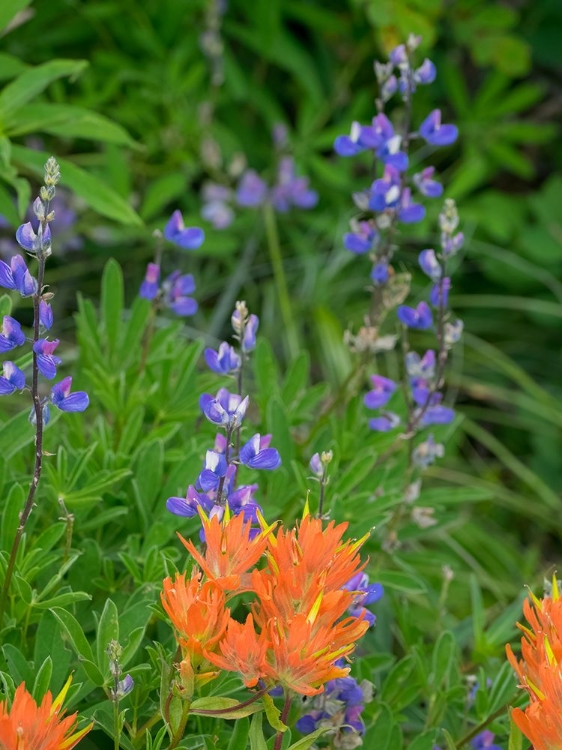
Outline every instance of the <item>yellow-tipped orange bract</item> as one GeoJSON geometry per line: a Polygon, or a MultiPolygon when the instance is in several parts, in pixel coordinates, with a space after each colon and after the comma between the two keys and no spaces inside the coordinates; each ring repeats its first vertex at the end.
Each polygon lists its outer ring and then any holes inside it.
{"type": "Polygon", "coordinates": [[[231,619],[228,626],[226,634],[220,645],[220,653],[206,653],[207,659],[213,664],[228,671],[236,671],[240,673],[244,682],[247,687],[254,687],[260,678],[265,676],[265,660],[269,644],[265,630],[259,636],[255,630],[252,615],[249,614],[244,625],[231,619]]]}
{"type": "Polygon", "coordinates": [[[533,744],[534,750],[562,750],[562,603],[556,582],[554,580],[552,596],[540,600],[531,594],[531,601],[526,600],[524,604],[524,614],[531,628],[519,625],[524,635],[521,641],[523,659],[518,661],[510,646],[506,647],[507,656],[520,681],[520,686],[527,690],[530,698],[530,705],[524,710],[517,708],[512,711],[512,718],[518,727],[533,744]]]}
{"type": "Polygon", "coordinates": [[[207,577],[225,591],[234,591],[247,590],[251,588],[249,571],[258,561],[265,550],[267,542],[267,532],[263,532],[251,538],[251,522],[246,520],[243,513],[231,517],[227,513],[221,522],[215,515],[209,518],[201,511],[200,513],[205,534],[206,546],[205,554],[201,554],[192,543],[179,535],[182,542],[199,565],[207,577]]]}
{"type": "Polygon", "coordinates": [[[11,708],[7,708],[7,702],[0,702],[0,750],[71,750],[91,730],[93,723],[76,732],[77,713],[64,717],[62,704],[71,681],[70,677],[61,693],[53,700],[51,692],[47,692],[39,707],[22,682],[17,688],[11,708]]]}

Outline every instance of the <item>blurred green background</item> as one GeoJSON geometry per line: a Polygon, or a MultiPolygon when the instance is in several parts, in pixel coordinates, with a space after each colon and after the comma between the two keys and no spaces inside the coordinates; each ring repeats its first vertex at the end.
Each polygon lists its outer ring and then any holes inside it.
{"type": "MultiPolygon", "coordinates": [[[[366,123],[374,113],[374,63],[411,32],[423,34],[422,50],[438,67],[438,80],[416,96],[415,119],[440,106],[445,121],[459,124],[459,142],[432,157],[446,187],[445,195],[458,201],[467,242],[454,282],[452,306],[466,324],[464,351],[454,361],[449,383],[465,416],[456,444],[432,474],[454,484],[486,487],[555,509],[562,482],[561,330],[562,324],[562,151],[559,125],[562,112],[562,4],[557,0],[454,0],[229,0],[228,5],[210,0],[54,0],[34,3],[9,1],[21,11],[1,37],[0,86],[7,86],[32,66],[42,66],[35,97],[13,113],[0,106],[0,211],[6,218],[2,248],[14,249],[12,237],[48,151],[61,158],[67,205],[76,213],[65,230],[59,222],[59,245],[50,275],[60,313],[74,311],[76,290],[97,299],[101,269],[111,255],[124,267],[128,303],[132,301],[154,249],[151,235],[179,206],[188,224],[202,224],[208,236],[204,246],[186,260],[196,277],[201,311],[188,325],[216,339],[226,328],[233,302],[243,296],[282,356],[283,350],[276,291],[261,223],[251,211],[240,211],[231,227],[219,232],[201,219],[201,189],[207,179],[227,181],[243,160],[267,177],[275,172],[272,126],[284,122],[300,172],[309,176],[321,196],[317,209],[280,216],[279,229],[284,266],[302,344],[312,352],[314,378],[339,386],[351,369],[351,356],[342,341],[347,325],[357,330],[366,309],[369,266],[343,249],[342,238],[353,210],[351,193],[370,184],[366,162],[340,159],[332,152],[333,139],[356,119],[366,123]]],[[[404,232],[397,265],[414,270],[417,252],[433,241],[439,205],[434,205],[422,227],[404,232]]],[[[423,292],[423,278],[414,277],[414,294],[423,292]]],[[[524,541],[528,532],[524,519],[520,531],[524,541]]]]}

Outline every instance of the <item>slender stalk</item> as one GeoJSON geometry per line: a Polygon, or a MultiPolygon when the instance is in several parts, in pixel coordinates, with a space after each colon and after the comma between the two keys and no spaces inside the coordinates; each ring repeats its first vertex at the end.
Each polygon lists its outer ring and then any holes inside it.
{"type": "MultiPolygon", "coordinates": [[[[36,423],[35,446],[35,457],[34,470],[25,505],[19,519],[19,523],[12,546],[0,598],[0,628],[2,624],[8,595],[14,571],[17,555],[26,524],[33,509],[35,497],[42,471],[43,445],[43,416],[41,400],[39,394],[38,379],[39,373],[37,361],[37,354],[33,350],[32,359],[32,385],[31,392],[36,423]]],[[[40,325],[39,310],[45,270],[45,258],[38,258],[38,284],[37,291],[33,297],[34,322],[33,337],[33,345],[40,339],[40,325]]]]}
{"type": "Polygon", "coordinates": [[[483,731],[495,719],[505,714],[508,705],[502,705],[500,708],[485,720],[472,729],[466,734],[455,744],[455,749],[460,750],[471,740],[483,731]]]}
{"type": "Polygon", "coordinates": [[[185,701],[183,706],[182,713],[178,727],[173,736],[171,740],[169,745],[168,750],[173,750],[179,744],[182,739],[189,716],[190,710],[191,701],[185,701]]]}
{"type": "MultiPolygon", "coordinates": [[[[283,709],[281,715],[280,719],[283,724],[287,724],[288,715],[291,707],[292,697],[290,692],[286,689],[285,701],[283,709]]],[[[276,735],[273,750],[281,750],[283,738],[283,731],[278,731],[276,735]]]]}
{"type": "Polygon", "coordinates": [[[295,358],[298,354],[299,348],[298,336],[291,301],[288,290],[281,252],[278,232],[274,209],[270,203],[266,203],[264,207],[264,218],[267,241],[270,258],[272,264],[282,317],[285,330],[288,352],[291,358],[295,358]]]}
{"type": "Polygon", "coordinates": [[[114,730],[114,750],[119,750],[120,746],[120,734],[119,707],[119,702],[116,696],[113,700],[113,708],[114,730]]]}

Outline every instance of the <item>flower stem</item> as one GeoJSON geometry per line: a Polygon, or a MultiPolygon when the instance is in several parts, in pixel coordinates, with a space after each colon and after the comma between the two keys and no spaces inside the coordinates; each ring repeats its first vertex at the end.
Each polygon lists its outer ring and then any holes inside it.
{"type": "MultiPolygon", "coordinates": [[[[291,707],[292,699],[291,693],[287,690],[286,690],[284,707],[283,708],[280,719],[283,724],[287,724],[288,715],[291,707]]],[[[274,745],[272,750],[281,750],[283,737],[283,731],[278,731],[276,736],[274,745]]]]}
{"type": "MultiPolygon", "coordinates": [[[[38,372],[37,355],[33,350],[32,359],[32,387],[31,391],[35,416],[35,459],[34,470],[28,493],[27,499],[19,518],[19,523],[12,546],[0,598],[0,628],[2,624],[8,595],[14,571],[17,555],[26,524],[33,508],[35,496],[42,472],[43,444],[43,414],[38,385],[38,372]]],[[[40,332],[40,303],[44,279],[45,265],[45,258],[38,258],[38,283],[37,290],[33,297],[34,320],[33,339],[34,344],[39,340],[40,332]]]]}
{"type": "Polygon", "coordinates": [[[298,354],[299,348],[298,336],[284,270],[274,209],[270,203],[265,203],[264,208],[264,218],[269,254],[273,269],[275,282],[277,290],[283,323],[285,329],[288,352],[291,358],[295,358],[298,354]]]}

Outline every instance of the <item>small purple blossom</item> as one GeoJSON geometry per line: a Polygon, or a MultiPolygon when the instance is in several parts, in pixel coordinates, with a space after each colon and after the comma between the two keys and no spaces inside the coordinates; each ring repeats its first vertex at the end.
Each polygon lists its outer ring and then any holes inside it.
{"type": "Polygon", "coordinates": [[[253,170],[247,170],[243,175],[239,183],[236,193],[236,199],[239,205],[245,207],[258,207],[262,205],[267,198],[268,190],[267,185],[263,179],[253,170]]]}
{"type": "Polygon", "coordinates": [[[343,588],[356,593],[357,595],[348,610],[351,615],[355,617],[363,617],[369,622],[369,626],[374,625],[376,618],[366,607],[380,600],[384,594],[384,587],[379,583],[370,584],[368,575],[363,572],[359,572],[348,581],[343,588]]]}
{"type": "Polygon", "coordinates": [[[166,507],[168,511],[176,515],[184,517],[193,517],[197,515],[200,506],[208,515],[213,506],[213,502],[207,494],[199,493],[191,484],[188,488],[186,498],[174,497],[167,498],[166,507]]]}
{"type": "Polygon", "coordinates": [[[378,432],[388,432],[398,427],[401,421],[399,416],[391,412],[385,412],[384,414],[378,417],[370,419],[368,423],[371,430],[378,432]]]}
{"type": "Polygon", "coordinates": [[[494,733],[488,730],[483,731],[471,740],[471,746],[476,750],[501,750],[501,746],[494,742],[495,738],[494,733]]]}
{"type": "Polygon", "coordinates": [[[87,393],[80,391],[71,394],[72,377],[68,376],[57,384],[55,384],[51,390],[51,402],[55,406],[63,411],[70,412],[82,412],[89,406],[89,398],[87,393]]]}
{"type": "Polygon", "coordinates": [[[51,341],[44,339],[40,339],[33,344],[33,350],[36,355],[37,367],[43,376],[50,380],[56,378],[56,367],[61,364],[62,360],[53,353],[60,343],[58,339],[51,341]]]}
{"type": "Polygon", "coordinates": [[[414,82],[417,84],[425,85],[433,83],[436,77],[436,68],[433,62],[426,57],[421,65],[421,66],[414,71],[413,76],[414,82]]]}
{"type": "Polygon", "coordinates": [[[419,131],[420,136],[429,143],[436,146],[444,146],[449,145],[455,142],[458,136],[458,128],[454,125],[441,123],[441,111],[437,109],[432,111],[420,126],[419,131]]]}
{"type": "Polygon", "coordinates": [[[425,440],[417,445],[413,452],[412,457],[414,463],[424,469],[426,468],[435,462],[436,458],[442,458],[444,454],[444,445],[435,442],[432,433],[425,440]]]}
{"type": "Polygon", "coordinates": [[[0,286],[13,290],[17,290],[23,298],[34,295],[37,291],[37,281],[31,276],[24,259],[21,255],[16,255],[11,259],[9,267],[4,261],[0,261],[0,286]]]}
{"type": "Polygon", "coordinates": [[[202,244],[204,240],[204,233],[202,229],[197,227],[185,227],[182,215],[179,210],[175,210],[169,220],[164,230],[164,237],[169,241],[177,245],[183,249],[192,250],[199,248],[202,244]]]}
{"type": "Polygon", "coordinates": [[[433,284],[430,294],[430,302],[433,307],[448,306],[448,297],[451,286],[451,281],[449,277],[444,277],[440,283],[433,284]]]}
{"type": "Polygon", "coordinates": [[[364,398],[364,403],[367,408],[373,409],[377,409],[386,405],[395,391],[397,387],[395,382],[387,378],[380,375],[372,375],[371,378],[373,389],[366,394],[364,398]]]}
{"type": "Polygon", "coordinates": [[[423,272],[432,280],[436,282],[442,277],[442,269],[441,265],[438,261],[434,249],[427,249],[422,251],[419,256],[419,264],[423,272]]]}
{"type": "Polygon", "coordinates": [[[164,303],[177,315],[181,317],[194,315],[198,309],[198,304],[196,300],[189,296],[195,291],[195,282],[192,274],[182,274],[180,270],[176,270],[165,279],[162,286],[164,294],[164,303]]]}
{"type": "Polygon", "coordinates": [[[39,222],[37,233],[33,230],[31,222],[27,222],[19,227],[16,232],[16,239],[19,245],[29,253],[43,255],[46,257],[50,254],[51,242],[51,233],[48,223],[43,231],[43,225],[39,222]]]}
{"type": "Polygon", "coordinates": [[[426,427],[437,424],[450,424],[453,420],[455,416],[454,410],[448,407],[439,404],[437,405],[428,407],[423,414],[420,420],[420,427],[426,427]]]}
{"type": "Polygon", "coordinates": [[[370,275],[371,279],[376,286],[380,286],[387,283],[389,278],[389,268],[388,264],[386,260],[382,260],[374,264],[370,275]]]}
{"type": "Polygon", "coordinates": [[[423,301],[415,308],[403,305],[399,306],[397,310],[397,317],[404,325],[410,328],[420,330],[427,330],[433,325],[433,319],[431,310],[427,304],[423,301]]]}
{"type": "Polygon", "coordinates": [[[204,468],[198,477],[198,486],[205,492],[216,489],[220,481],[226,474],[228,465],[224,454],[209,450],[206,453],[204,468]]]}
{"type": "Polygon", "coordinates": [[[400,200],[401,190],[401,182],[400,175],[397,169],[391,165],[386,165],[384,170],[383,177],[376,180],[372,183],[369,199],[368,207],[372,210],[377,211],[383,211],[389,208],[395,208],[400,200]]]}
{"type": "Polygon", "coordinates": [[[243,399],[239,394],[232,394],[225,388],[220,388],[216,397],[204,393],[200,398],[200,406],[205,416],[213,423],[233,429],[237,427],[242,423],[249,401],[248,395],[243,399]]]}
{"type": "Polygon", "coordinates": [[[351,220],[351,226],[352,232],[344,234],[344,245],[348,251],[358,254],[363,254],[372,250],[374,246],[379,240],[379,234],[373,221],[361,221],[351,220]]]}
{"type": "Polygon", "coordinates": [[[293,206],[303,209],[310,209],[316,206],[318,199],[318,193],[309,188],[309,178],[296,176],[294,160],[291,156],[285,156],[280,159],[278,168],[277,181],[271,191],[271,201],[273,206],[278,212],[285,213],[293,206]]]}
{"type": "Polygon", "coordinates": [[[334,149],[339,156],[346,157],[351,157],[367,149],[367,145],[363,143],[361,138],[362,132],[362,126],[357,122],[353,122],[351,128],[349,136],[345,135],[338,136],[334,143],[334,149]]]}
{"type": "Polygon", "coordinates": [[[46,300],[41,299],[39,305],[39,318],[40,324],[45,330],[49,330],[53,324],[53,314],[52,309],[50,304],[45,301],[46,300]]]}
{"type": "Polygon", "coordinates": [[[258,469],[271,470],[277,469],[281,464],[281,458],[277,450],[269,447],[271,436],[265,436],[262,438],[259,433],[253,436],[240,450],[239,457],[240,462],[250,468],[258,469]]]}
{"type": "Polygon", "coordinates": [[[226,229],[232,222],[234,218],[234,212],[229,203],[233,198],[232,190],[226,186],[211,182],[204,185],[203,190],[203,199],[204,203],[201,213],[204,219],[210,222],[214,228],[219,230],[226,229]]]}
{"type": "Polygon", "coordinates": [[[322,478],[324,474],[324,466],[321,459],[320,453],[316,452],[311,458],[309,464],[310,469],[317,478],[322,478]]]}
{"type": "Polygon", "coordinates": [[[431,166],[424,169],[419,173],[413,174],[413,181],[418,190],[425,196],[431,198],[436,198],[441,196],[443,192],[443,186],[437,181],[433,179],[435,168],[431,166]]]}
{"type": "Polygon", "coordinates": [[[26,339],[24,334],[18,321],[9,316],[4,316],[0,337],[0,353],[6,352],[24,344],[26,339]]]}
{"type": "Polygon", "coordinates": [[[217,351],[210,348],[205,349],[204,354],[205,361],[210,369],[218,374],[225,375],[238,371],[240,369],[241,361],[240,356],[236,353],[235,349],[226,342],[222,342],[217,351]]]}
{"type": "Polygon", "coordinates": [[[421,359],[417,353],[412,351],[407,353],[406,358],[406,367],[408,375],[413,378],[430,379],[434,377],[436,360],[435,352],[432,350],[428,350],[421,359]]]}
{"type": "Polygon", "coordinates": [[[414,203],[411,200],[411,192],[410,188],[404,188],[401,193],[398,211],[398,218],[401,222],[410,224],[422,221],[425,216],[425,208],[423,205],[414,203]]]}
{"type": "Polygon", "coordinates": [[[244,327],[244,334],[241,341],[241,347],[243,352],[246,353],[253,351],[256,345],[256,336],[259,325],[259,320],[258,316],[254,314],[250,314],[244,327]]]}
{"type": "Polygon", "coordinates": [[[145,277],[140,287],[139,294],[142,298],[149,300],[154,300],[159,291],[159,283],[161,270],[159,265],[155,263],[149,263],[146,270],[145,277]]]}
{"type": "Polygon", "coordinates": [[[13,394],[17,390],[22,390],[25,386],[25,375],[12,361],[5,361],[3,364],[3,374],[0,378],[0,396],[13,394]]]}

